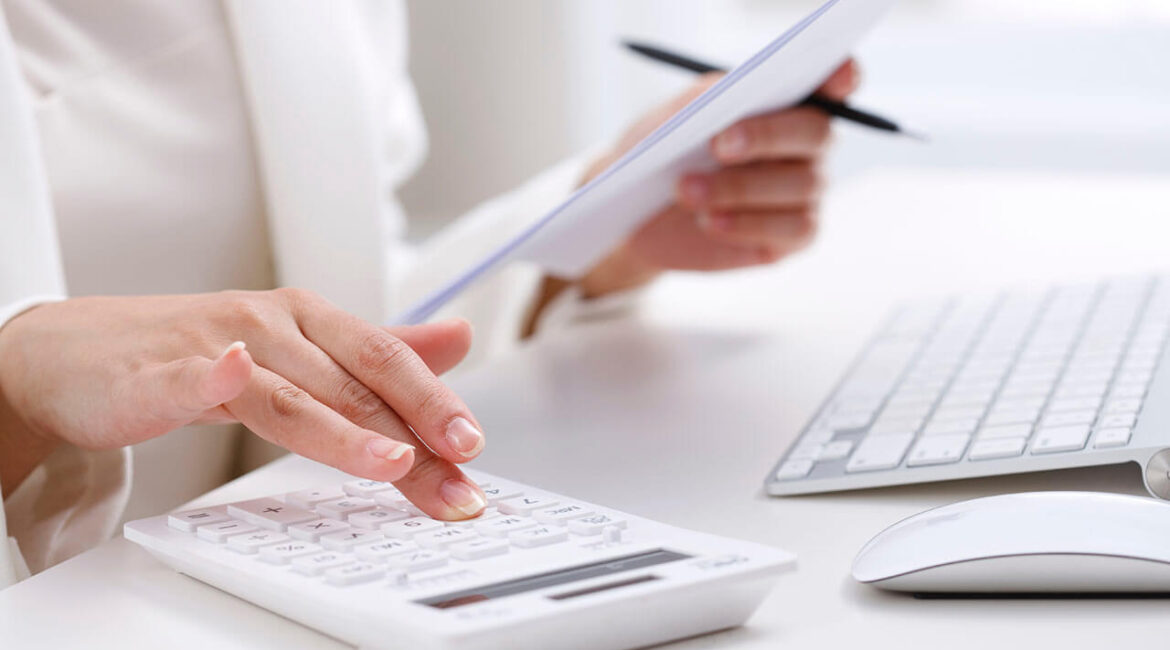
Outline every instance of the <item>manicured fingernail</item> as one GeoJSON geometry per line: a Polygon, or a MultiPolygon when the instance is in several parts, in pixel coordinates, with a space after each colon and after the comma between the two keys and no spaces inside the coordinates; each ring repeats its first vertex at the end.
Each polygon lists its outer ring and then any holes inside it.
{"type": "Polygon", "coordinates": [[[390,461],[397,461],[415,448],[411,445],[391,440],[387,438],[373,438],[367,444],[367,448],[370,453],[376,457],[390,461]]]}
{"type": "Polygon", "coordinates": [[[726,159],[738,159],[747,153],[748,145],[748,138],[744,129],[740,127],[732,127],[717,136],[714,143],[715,152],[718,157],[726,159]]]}
{"type": "Polygon", "coordinates": [[[486,502],[483,496],[475,489],[462,480],[456,479],[450,479],[441,484],[439,492],[441,499],[449,506],[468,516],[474,516],[484,509],[486,502]]]}
{"type": "Polygon", "coordinates": [[[225,357],[234,351],[244,350],[246,346],[245,342],[241,341],[237,341],[229,345],[220,356],[220,358],[225,357]]]}
{"type": "Polygon", "coordinates": [[[448,424],[445,436],[448,442],[455,451],[466,458],[474,457],[481,451],[485,443],[484,435],[465,418],[457,417],[448,424]]]}
{"type": "Polygon", "coordinates": [[[706,203],[710,194],[710,182],[705,178],[697,176],[692,176],[685,179],[682,186],[682,191],[687,200],[694,205],[702,205],[706,203]]]}
{"type": "Polygon", "coordinates": [[[731,229],[732,223],[732,216],[725,213],[704,213],[700,215],[700,225],[708,230],[715,231],[727,231],[731,229]]]}

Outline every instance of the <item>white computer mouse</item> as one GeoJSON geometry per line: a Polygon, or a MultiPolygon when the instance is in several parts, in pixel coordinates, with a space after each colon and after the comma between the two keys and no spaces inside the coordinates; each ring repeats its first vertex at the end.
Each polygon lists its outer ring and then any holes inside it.
{"type": "Polygon", "coordinates": [[[979,498],[936,508],[902,520],[878,534],[861,549],[853,564],[854,579],[883,589],[921,593],[1103,593],[1170,592],[1170,503],[1152,498],[1091,492],[1034,492],[979,498]]]}

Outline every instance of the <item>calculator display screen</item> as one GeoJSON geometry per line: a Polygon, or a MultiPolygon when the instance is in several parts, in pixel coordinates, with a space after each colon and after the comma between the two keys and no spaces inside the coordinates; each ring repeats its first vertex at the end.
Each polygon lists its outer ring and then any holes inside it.
{"type": "MultiPolygon", "coordinates": [[[[440,609],[454,608],[555,586],[571,584],[580,581],[663,564],[691,558],[692,556],[672,551],[660,549],[577,566],[561,570],[538,574],[427,598],[414,602],[440,609]]],[[[553,600],[565,600],[609,589],[638,584],[656,579],[650,575],[635,579],[549,596],[553,600]]]]}

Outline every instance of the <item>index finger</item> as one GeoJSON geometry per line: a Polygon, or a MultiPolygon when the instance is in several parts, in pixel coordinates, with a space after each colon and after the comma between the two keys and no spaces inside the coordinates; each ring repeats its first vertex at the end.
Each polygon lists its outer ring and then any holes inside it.
{"type": "Polygon", "coordinates": [[[439,379],[411,347],[385,330],[337,308],[320,298],[311,298],[291,307],[304,335],[327,353],[342,367],[381,398],[416,434],[438,456],[455,463],[466,462],[479,454],[484,445],[484,435],[465,403],[439,379]]]}

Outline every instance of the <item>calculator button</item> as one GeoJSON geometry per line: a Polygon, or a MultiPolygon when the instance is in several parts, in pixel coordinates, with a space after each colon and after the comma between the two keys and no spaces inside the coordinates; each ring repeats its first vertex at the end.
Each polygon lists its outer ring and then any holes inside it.
{"type": "Polygon", "coordinates": [[[322,535],[341,531],[350,528],[350,524],[333,519],[317,519],[317,520],[289,526],[286,532],[295,539],[299,539],[304,541],[317,542],[322,535]]]}
{"type": "Polygon", "coordinates": [[[409,518],[408,514],[400,511],[383,509],[379,509],[381,508],[357,513],[349,516],[348,523],[357,527],[375,530],[379,528],[382,524],[409,518]]]}
{"type": "Polygon", "coordinates": [[[469,528],[451,527],[445,527],[441,529],[415,535],[413,538],[420,546],[431,548],[443,548],[453,543],[465,541],[478,537],[478,534],[469,528]]]}
{"type": "Polygon", "coordinates": [[[444,523],[425,517],[416,517],[384,524],[379,528],[386,536],[404,539],[410,539],[418,534],[444,528],[444,523]]]}
{"type": "Polygon", "coordinates": [[[226,521],[231,518],[224,513],[213,510],[205,509],[170,514],[168,517],[168,523],[169,527],[186,532],[194,532],[197,527],[201,525],[226,521]]]}
{"type": "Polygon", "coordinates": [[[529,516],[534,511],[551,507],[558,504],[558,500],[530,495],[501,500],[497,505],[501,513],[512,515],[529,516]]]}
{"type": "Polygon", "coordinates": [[[282,502],[272,498],[261,498],[228,505],[228,514],[263,528],[275,531],[285,531],[286,526],[313,520],[319,518],[314,513],[282,502]]]}
{"type": "Polygon", "coordinates": [[[624,529],[628,526],[626,521],[606,514],[598,514],[567,521],[568,530],[577,535],[596,535],[602,533],[605,528],[612,527],[616,527],[620,529],[624,529]]]}
{"type": "Polygon", "coordinates": [[[501,515],[495,507],[488,506],[478,517],[457,521],[452,521],[446,522],[446,526],[463,527],[473,527],[481,523],[499,518],[501,515]]]}
{"type": "Polygon", "coordinates": [[[343,498],[347,496],[340,486],[329,486],[318,488],[308,489],[286,494],[285,501],[290,504],[307,510],[312,509],[319,503],[343,498]]]}
{"type": "Polygon", "coordinates": [[[461,560],[476,560],[507,553],[509,549],[509,545],[507,541],[482,537],[474,540],[452,544],[448,549],[453,556],[461,560]]]}
{"type": "Polygon", "coordinates": [[[409,572],[426,570],[443,566],[447,563],[448,559],[447,553],[435,550],[424,549],[417,551],[395,556],[388,559],[388,567],[392,570],[405,571],[409,572]]]}
{"type": "Polygon", "coordinates": [[[518,497],[523,494],[523,490],[517,487],[504,484],[494,484],[487,487],[481,486],[482,490],[488,501],[489,505],[497,505],[499,501],[518,497]]]}
{"type": "Polygon", "coordinates": [[[376,493],[389,490],[396,490],[391,483],[371,480],[357,480],[348,482],[343,485],[343,491],[348,495],[363,498],[371,498],[376,493]]]}
{"type": "Polygon", "coordinates": [[[326,570],[325,575],[327,582],[334,585],[343,586],[362,583],[378,579],[384,575],[385,571],[381,566],[369,563],[356,563],[326,570]]]}
{"type": "Polygon", "coordinates": [[[375,493],[372,497],[376,504],[387,508],[409,512],[418,510],[401,492],[395,490],[375,493]]]}
{"type": "Polygon", "coordinates": [[[310,542],[300,541],[291,541],[263,547],[259,549],[259,559],[274,564],[286,564],[293,559],[303,556],[316,554],[324,550],[318,545],[310,542]]]}
{"type": "Polygon", "coordinates": [[[539,524],[530,518],[511,516],[506,516],[476,525],[475,530],[481,534],[493,537],[505,537],[513,532],[535,527],[539,524]]]}
{"type": "Polygon", "coordinates": [[[588,515],[593,514],[593,510],[581,505],[575,504],[564,504],[536,511],[532,513],[533,518],[539,522],[545,524],[562,524],[566,521],[588,515]]]}
{"type": "Polygon", "coordinates": [[[351,497],[342,499],[320,503],[316,507],[317,512],[323,517],[327,517],[335,519],[346,520],[349,515],[356,513],[375,509],[375,503],[371,500],[351,497]]]}
{"type": "Polygon", "coordinates": [[[417,545],[412,542],[395,539],[386,539],[378,542],[354,547],[353,551],[358,558],[366,562],[379,563],[384,562],[389,557],[417,550],[417,545]]]}
{"type": "Polygon", "coordinates": [[[253,532],[228,537],[226,541],[228,548],[244,554],[254,554],[262,547],[289,541],[289,537],[282,533],[271,531],[258,530],[253,532]]]}
{"type": "Polygon", "coordinates": [[[511,533],[508,538],[514,545],[524,548],[533,548],[563,542],[568,538],[568,533],[564,529],[557,527],[541,526],[511,533]]]}
{"type": "Polygon", "coordinates": [[[209,542],[222,543],[229,537],[236,535],[254,531],[259,529],[253,525],[239,520],[229,519],[229,520],[211,524],[205,524],[200,526],[196,529],[196,533],[199,538],[209,542]]]}
{"type": "Polygon", "coordinates": [[[350,549],[359,544],[372,543],[376,541],[380,541],[383,537],[380,533],[373,531],[357,529],[346,530],[322,535],[319,540],[324,547],[331,550],[340,551],[345,551],[350,549]]]}
{"type": "Polygon", "coordinates": [[[319,575],[326,570],[350,564],[355,562],[354,556],[344,553],[327,551],[313,555],[299,557],[290,562],[293,570],[303,574],[312,576],[319,575]]]}

